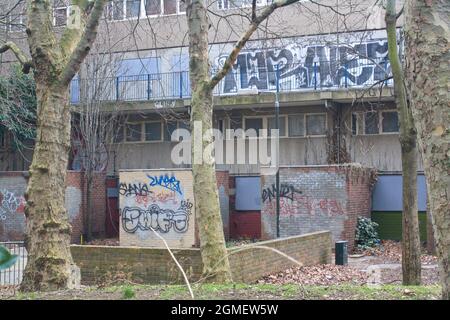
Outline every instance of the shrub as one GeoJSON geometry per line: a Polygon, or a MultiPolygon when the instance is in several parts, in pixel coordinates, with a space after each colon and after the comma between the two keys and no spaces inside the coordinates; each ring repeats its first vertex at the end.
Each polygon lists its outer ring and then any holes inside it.
{"type": "Polygon", "coordinates": [[[131,299],[135,297],[135,293],[134,289],[130,286],[126,286],[123,290],[122,295],[124,300],[125,299],[131,299]]]}
{"type": "Polygon", "coordinates": [[[358,249],[364,250],[375,246],[380,244],[380,241],[377,229],[378,224],[365,217],[358,217],[356,232],[355,241],[358,249]]]}

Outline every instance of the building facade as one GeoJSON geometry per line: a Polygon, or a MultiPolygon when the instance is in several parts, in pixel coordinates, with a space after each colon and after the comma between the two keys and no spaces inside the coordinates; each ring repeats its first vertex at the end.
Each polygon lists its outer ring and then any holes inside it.
{"type": "MultiPolygon", "coordinates": [[[[275,129],[275,93],[278,89],[280,119],[279,164],[283,167],[308,167],[357,163],[377,170],[379,176],[372,200],[373,219],[383,222],[387,213],[398,215],[402,207],[385,200],[401,198],[401,187],[385,192],[390,180],[401,181],[401,163],[398,118],[393,92],[383,10],[369,1],[325,0],[319,3],[335,7],[335,11],[310,3],[303,3],[279,9],[255,34],[240,53],[233,68],[214,90],[214,127],[224,134],[223,146],[236,138],[227,134],[228,129],[275,129]]],[[[95,100],[103,112],[111,114],[116,120],[112,136],[104,141],[105,164],[99,169],[116,178],[120,170],[167,169],[184,168],[187,164],[175,164],[171,158],[172,149],[180,142],[171,136],[175,129],[189,129],[190,103],[189,62],[185,3],[180,0],[113,0],[107,4],[95,47],[71,85],[71,101],[76,119],[77,109],[95,100]]],[[[261,183],[261,165],[251,163],[250,137],[244,146],[245,160],[239,163],[230,160],[230,149],[216,154],[217,170],[229,172],[230,180],[228,190],[229,215],[224,221],[232,237],[261,238],[261,212],[263,205],[261,183]],[[259,205],[245,207],[245,199],[255,193],[259,193],[259,205]]],[[[219,69],[239,36],[246,28],[251,11],[251,1],[218,0],[209,2],[211,75],[219,69]]],[[[4,39],[16,41],[26,50],[26,42],[23,30],[26,19],[19,4],[6,18],[2,31],[4,39]]],[[[8,139],[3,137],[0,170],[27,170],[32,152],[23,158],[8,148],[8,139]]],[[[74,9],[66,0],[54,0],[53,22],[57,31],[66,26],[74,9]]],[[[76,148],[81,142],[74,141],[70,170],[81,170],[84,154],[76,148]]],[[[7,52],[1,57],[3,74],[14,60],[7,52]]],[[[423,182],[421,178],[420,210],[425,211],[423,182]]],[[[259,0],[256,9],[261,11],[271,0],[259,0]]],[[[115,187],[109,187],[108,195],[113,197],[115,187]]],[[[398,36],[400,50],[402,46],[400,25],[398,36]]],[[[233,159],[242,151],[233,149],[233,159]]]]}

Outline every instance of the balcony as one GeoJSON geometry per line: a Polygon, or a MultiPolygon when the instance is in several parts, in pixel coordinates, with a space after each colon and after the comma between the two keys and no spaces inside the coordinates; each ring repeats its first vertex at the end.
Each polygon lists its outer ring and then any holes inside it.
{"type": "MultiPolygon", "coordinates": [[[[361,89],[373,87],[393,85],[389,61],[385,58],[376,59],[356,58],[342,63],[336,60],[322,61],[317,61],[301,64],[281,64],[276,71],[273,67],[260,68],[251,66],[245,69],[240,68],[231,70],[220,82],[213,91],[214,96],[242,95],[249,94],[249,90],[261,92],[276,91],[278,78],[278,87],[280,92],[322,91],[339,90],[345,90],[350,88],[361,89]]],[[[134,101],[138,102],[183,99],[190,99],[191,93],[189,74],[188,70],[179,72],[173,72],[135,75],[104,78],[99,77],[91,79],[74,79],[71,84],[70,91],[71,103],[76,105],[83,101],[99,101],[104,102],[125,101],[129,102],[134,101]]]]}

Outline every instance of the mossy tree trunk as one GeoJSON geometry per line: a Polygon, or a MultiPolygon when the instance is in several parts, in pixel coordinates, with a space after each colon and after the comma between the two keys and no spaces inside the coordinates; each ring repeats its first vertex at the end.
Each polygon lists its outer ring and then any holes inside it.
{"type": "Polygon", "coordinates": [[[402,224],[402,272],[404,285],[419,285],[421,282],[421,251],[418,214],[417,193],[417,153],[416,132],[411,110],[408,103],[406,88],[404,82],[404,75],[399,56],[397,41],[397,34],[396,27],[397,23],[396,0],[387,0],[385,19],[388,39],[388,51],[394,82],[394,89],[400,127],[400,133],[399,137],[401,146],[402,168],[403,185],[402,186],[403,201],[402,224]]]}
{"type": "Polygon", "coordinates": [[[442,296],[445,300],[450,298],[450,276],[449,272],[450,246],[450,105],[449,101],[450,51],[450,0],[411,0],[406,3],[405,31],[406,35],[406,78],[419,144],[422,154],[431,210],[432,220],[439,264],[442,289],[442,296]]]}
{"type": "Polygon", "coordinates": [[[72,4],[79,8],[79,16],[76,24],[70,23],[58,39],[53,29],[52,0],[27,0],[28,25],[26,31],[32,60],[23,62],[19,59],[22,64],[33,67],[36,84],[37,104],[37,134],[27,190],[25,196],[27,201],[25,212],[27,218],[26,241],[28,259],[21,286],[21,291],[45,291],[69,288],[77,285],[79,281],[79,273],[74,265],[70,251],[70,225],[64,204],[65,196],[65,181],[70,141],[70,129],[69,85],[72,78],[78,71],[96,36],[98,25],[106,0],[97,0],[93,3],[85,0],[74,0],[72,4]]]}

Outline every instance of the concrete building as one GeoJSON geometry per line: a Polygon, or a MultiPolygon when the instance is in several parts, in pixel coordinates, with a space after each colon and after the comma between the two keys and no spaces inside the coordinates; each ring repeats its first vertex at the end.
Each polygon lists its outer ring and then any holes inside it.
{"type": "MultiPolygon", "coordinates": [[[[372,218],[381,222],[384,234],[390,238],[398,236],[398,222],[393,222],[401,213],[401,162],[397,115],[390,72],[383,9],[373,6],[374,1],[325,0],[319,3],[335,7],[335,11],[308,2],[280,9],[254,35],[239,55],[232,70],[214,90],[214,127],[225,133],[225,129],[274,129],[275,93],[278,81],[280,108],[280,141],[279,162],[282,167],[308,167],[356,163],[377,169],[379,178],[372,196],[372,218]]],[[[190,109],[190,91],[185,4],[179,0],[114,0],[107,3],[96,46],[70,87],[74,112],[95,95],[100,100],[103,111],[119,115],[113,142],[105,145],[108,163],[104,170],[110,177],[117,177],[119,170],[132,170],[186,167],[173,164],[170,155],[177,142],[170,138],[175,128],[188,128],[190,109]]],[[[232,237],[261,237],[261,230],[253,227],[261,223],[262,198],[257,205],[248,205],[247,200],[263,189],[260,178],[261,166],[249,163],[248,144],[245,164],[217,164],[218,171],[227,171],[231,179],[227,188],[230,199],[226,224],[232,237]]],[[[219,68],[248,23],[251,1],[210,0],[210,52],[211,73],[219,68]]],[[[2,28],[2,39],[15,41],[26,50],[26,39],[21,25],[25,20],[20,4],[7,16],[2,28]]],[[[2,137],[0,170],[27,170],[31,159],[31,150],[25,157],[8,149],[8,139],[2,137]]],[[[55,0],[53,19],[56,30],[61,30],[67,23],[71,10],[68,0],[55,0]]],[[[426,209],[424,182],[422,175],[419,180],[421,220],[426,209]]],[[[74,148],[69,170],[79,170],[82,154],[74,148]]],[[[5,71],[15,59],[8,53],[1,55],[1,73],[5,71]]],[[[262,9],[271,0],[259,0],[257,9],[262,9]]],[[[108,194],[113,199],[114,187],[110,186],[108,194]]],[[[398,32],[401,49],[401,25],[398,32]]]]}

